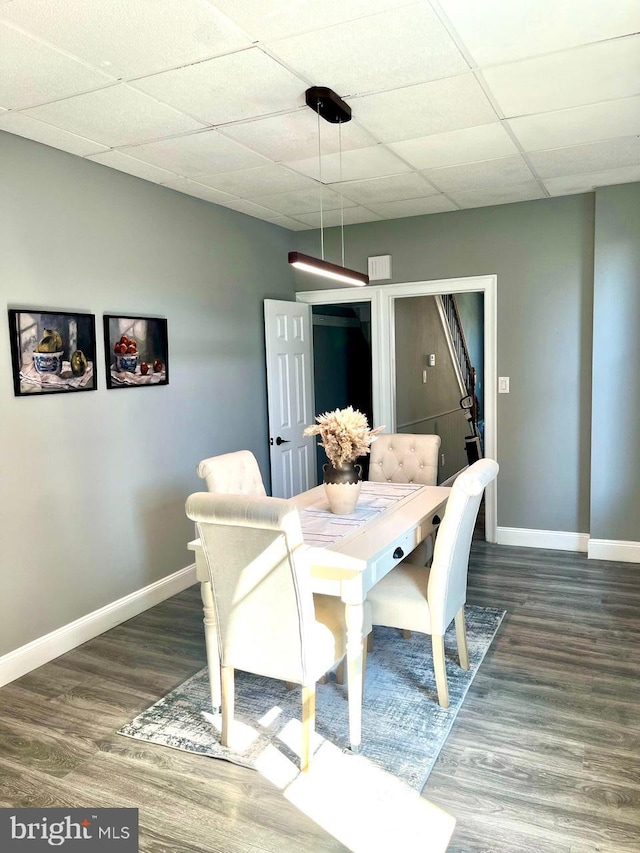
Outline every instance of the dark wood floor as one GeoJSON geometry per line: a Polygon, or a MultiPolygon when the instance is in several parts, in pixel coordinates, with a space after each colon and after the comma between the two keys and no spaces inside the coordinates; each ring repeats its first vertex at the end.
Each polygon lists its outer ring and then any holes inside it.
{"type": "MultiPolygon", "coordinates": [[[[469,586],[469,602],[507,608],[507,617],[475,679],[423,795],[458,818],[449,853],[637,853],[640,849],[640,566],[589,561],[581,554],[498,547],[477,540],[473,546],[469,586]]],[[[319,853],[347,849],[300,812],[258,773],[214,760],[122,738],[113,734],[124,722],[204,665],[199,598],[196,586],[0,690],[0,806],[127,806],[140,808],[141,851],[187,851],[319,853]]]]}

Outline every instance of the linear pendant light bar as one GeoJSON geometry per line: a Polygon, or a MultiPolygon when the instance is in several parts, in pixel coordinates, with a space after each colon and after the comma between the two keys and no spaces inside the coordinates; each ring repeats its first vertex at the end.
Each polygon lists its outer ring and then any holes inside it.
{"type": "Polygon", "coordinates": [[[343,203],[341,194],[341,222],[342,266],[324,260],[324,231],[322,201],[322,160],[320,142],[320,118],[338,125],[340,148],[340,180],[342,180],[342,148],[341,125],[351,120],[351,108],[332,90],[326,87],[311,87],[305,91],[306,104],[318,114],[318,143],[319,173],[321,196],[320,216],[321,246],[322,260],[297,252],[288,252],[288,263],[295,268],[353,286],[364,286],[369,284],[369,275],[344,267],[344,220],[343,203]]]}
{"type": "Polygon", "coordinates": [[[288,263],[298,269],[309,272],[338,281],[355,286],[366,286],[369,282],[369,276],[351,269],[309,256],[299,252],[288,252],[288,263]]]}

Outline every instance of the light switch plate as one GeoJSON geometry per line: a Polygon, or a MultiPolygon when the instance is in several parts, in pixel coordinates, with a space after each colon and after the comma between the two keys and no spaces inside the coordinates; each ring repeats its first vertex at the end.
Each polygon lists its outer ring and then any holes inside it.
{"type": "Polygon", "coordinates": [[[510,393],[510,377],[499,377],[498,382],[498,393],[510,393]]]}

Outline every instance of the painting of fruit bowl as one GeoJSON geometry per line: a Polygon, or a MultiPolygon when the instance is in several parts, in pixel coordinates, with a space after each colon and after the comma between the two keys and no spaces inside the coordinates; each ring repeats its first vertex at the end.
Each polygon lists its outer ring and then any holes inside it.
{"type": "Polygon", "coordinates": [[[104,315],[104,325],[107,387],[111,389],[116,388],[164,385],[168,384],[168,348],[167,321],[163,318],[104,315]]]}
{"type": "Polygon", "coordinates": [[[47,353],[33,352],[33,360],[36,371],[41,374],[54,374],[58,375],[61,373],[63,364],[63,351],[55,353],[47,353]]]}
{"type": "Polygon", "coordinates": [[[115,368],[116,372],[126,372],[135,373],[138,366],[139,357],[137,353],[130,354],[115,354],[114,357],[115,368]]]}
{"type": "Polygon", "coordinates": [[[9,309],[9,324],[15,396],[25,396],[97,389],[94,370],[95,346],[95,315],[59,311],[24,309],[9,309]]]}

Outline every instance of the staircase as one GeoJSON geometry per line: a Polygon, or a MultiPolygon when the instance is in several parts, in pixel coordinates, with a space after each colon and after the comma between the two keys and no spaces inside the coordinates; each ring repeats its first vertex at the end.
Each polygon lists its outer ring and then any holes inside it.
{"type": "Polygon", "coordinates": [[[476,394],[476,372],[471,362],[468,348],[454,294],[445,294],[439,297],[441,307],[449,332],[462,386],[466,389],[466,394],[472,398],[473,404],[471,411],[473,423],[477,425],[478,415],[478,406],[476,394]]]}

